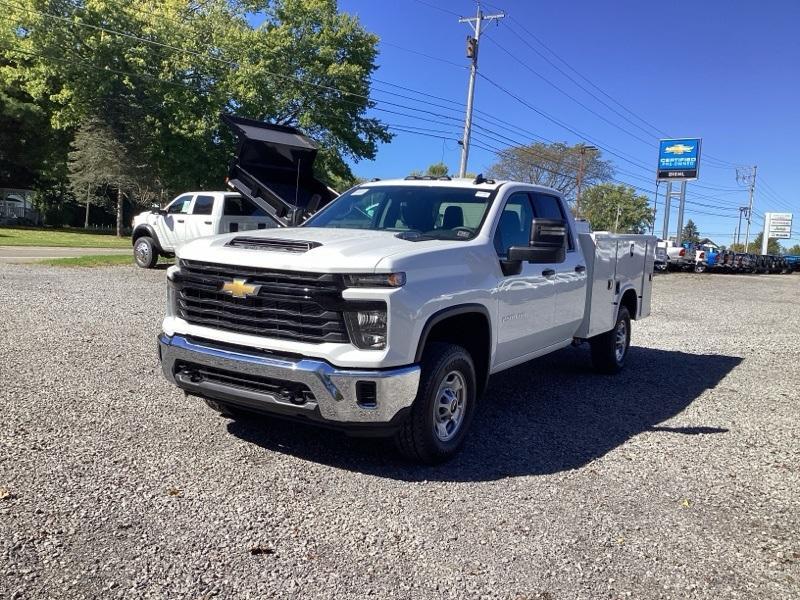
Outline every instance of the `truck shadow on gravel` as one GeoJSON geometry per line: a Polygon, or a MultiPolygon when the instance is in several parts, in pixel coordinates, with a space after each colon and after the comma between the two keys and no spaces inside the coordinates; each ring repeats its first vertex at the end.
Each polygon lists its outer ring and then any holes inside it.
{"type": "Polygon", "coordinates": [[[399,458],[389,441],[351,438],[337,433],[303,425],[256,417],[243,421],[231,421],[227,427],[233,435],[269,450],[289,454],[302,459],[376,476],[407,481],[486,481],[515,476],[549,474],[579,468],[611,451],[639,433],[650,431],[660,435],[699,435],[724,434],[728,430],[703,423],[691,423],[676,427],[657,426],[662,422],[680,413],[705,391],[713,388],[743,360],[737,357],[688,353],[636,347],[631,349],[626,369],[618,376],[600,376],[591,370],[588,350],[569,348],[501,373],[493,377],[473,423],[470,435],[461,454],[451,462],[434,467],[414,465],[399,458]]]}

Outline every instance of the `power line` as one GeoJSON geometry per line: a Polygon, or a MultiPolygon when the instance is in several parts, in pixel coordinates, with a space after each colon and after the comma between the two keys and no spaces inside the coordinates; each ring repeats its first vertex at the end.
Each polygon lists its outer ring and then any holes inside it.
{"type": "Polygon", "coordinates": [[[450,10],[434,4],[427,2],[423,0],[412,0],[419,4],[423,5],[435,10],[448,14],[452,16],[460,17],[460,14],[450,10]]]}
{"type": "Polygon", "coordinates": [[[514,61],[549,85],[596,117],[616,128],[633,138],[651,147],[653,146],[653,141],[645,139],[631,132],[597,112],[587,105],[573,96],[563,89],[535,70],[517,56],[495,40],[491,40],[494,44],[510,57],[514,61]]]}
{"type": "Polygon", "coordinates": [[[482,73],[480,77],[486,80],[492,85],[528,108],[541,116],[581,138],[591,142],[602,149],[626,162],[643,169],[649,171],[649,168],[641,163],[628,157],[624,153],[615,150],[599,141],[591,136],[572,127],[531,104],[506,88],[492,80],[482,73]]]}
{"type": "Polygon", "coordinates": [[[651,131],[643,127],[627,117],[612,106],[603,100],[552,61],[546,55],[530,44],[527,39],[515,31],[511,26],[507,29],[522,42],[526,46],[539,56],[570,81],[612,112],[650,137],[655,137],[651,131]]]}
{"type": "Polygon", "coordinates": [[[381,38],[380,43],[387,46],[391,47],[435,61],[450,65],[462,69],[467,69],[468,67],[446,59],[421,52],[420,51],[404,47],[394,43],[388,42],[382,39],[381,38]]]}
{"type": "MultiPolygon", "coordinates": [[[[582,73],[576,69],[545,43],[534,33],[518,20],[511,15],[508,20],[518,27],[570,70],[603,95],[625,111],[643,123],[658,134],[662,135],[669,138],[673,136],[653,124],[623,104],[596,84],[582,73]]],[[[566,74],[543,55],[535,50],[524,38],[515,33],[525,44],[555,68],[600,102],[605,106],[610,109],[608,105],[600,100],[566,74]]],[[[715,157],[709,154],[705,154],[705,157],[713,162],[726,166],[720,168],[731,168],[744,165],[735,163],[715,157]]]]}

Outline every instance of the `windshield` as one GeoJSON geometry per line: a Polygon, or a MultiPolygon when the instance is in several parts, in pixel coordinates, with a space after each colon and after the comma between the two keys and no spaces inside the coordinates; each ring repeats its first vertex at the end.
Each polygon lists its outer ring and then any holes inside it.
{"type": "Polygon", "coordinates": [[[366,184],[343,194],[322,211],[308,220],[305,226],[407,232],[418,239],[468,240],[476,236],[494,196],[493,191],[470,188],[463,188],[403,185],[370,187],[366,184]]]}

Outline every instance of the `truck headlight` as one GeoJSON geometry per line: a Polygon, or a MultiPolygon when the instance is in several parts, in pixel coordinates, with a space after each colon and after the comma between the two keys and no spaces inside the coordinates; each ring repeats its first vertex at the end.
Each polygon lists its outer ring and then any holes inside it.
{"type": "Polygon", "coordinates": [[[346,312],[345,317],[346,322],[352,343],[359,348],[377,350],[384,349],[386,345],[387,319],[387,310],[385,308],[376,310],[362,310],[346,312]]]}
{"type": "Polygon", "coordinates": [[[402,272],[397,273],[375,274],[353,274],[345,275],[345,285],[348,287],[400,287],[404,285],[406,281],[406,275],[402,272]]]}
{"type": "Polygon", "coordinates": [[[167,273],[167,316],[174,316],[178,314],[177,307],[177,294],[176,281],[180,273],[180,269],[177,265],[173,265],[168,268],[167,273]]]}

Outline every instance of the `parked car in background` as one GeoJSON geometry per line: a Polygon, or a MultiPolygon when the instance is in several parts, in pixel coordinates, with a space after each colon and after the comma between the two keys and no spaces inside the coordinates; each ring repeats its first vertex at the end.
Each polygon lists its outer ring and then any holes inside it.
{"type": "Polygon", "coordinates": [[[787,267],[791,273],[791,271],[800,271],[800,255],[785,255],[784,258],[787,264],[787,267]]]}
{"type": "Polygon", "coordinates": [[[734,268],[733,264],[736,253],[731,250],[727,250],[720,253],[720,255],[717,260],[717,268],[723,272],[728,273],[733,272],[734,268]]]}
{"type": "Polygon", "coordinates": [[[152,269],[160,256],[172,256],[179,247],[192,240],[218,234],[278,227],[278,223],[264,204],[245,198],[237,193],[220,191],[183,193],[162,209],[158,208],[144,212],[134,217],[132,239],[135,260],[138,266],[152,269]]]}
{"type": "Polygon", "coordinates": [[[654,270],[662,272],[668,270],[668,265],[669,259],[666,248],[663,241],[659,241],[657,246],[655,250],[655,255],[654,270]]]}
{"type": "Polygon", "coordinates": [[[699,273],[705,272],[709,266],[707,260],[707,252],[701,249],[696,249],[698,250],[694,250],[695,255],[695,259],[694,272],[699,273]]]}
{"type": "Polygon", "coordinates": [[[682,246],[671,240],[663,241],[668,257],[668,266],[669,270],[688,270],[694,268],[696,259],[694,250],[682,246]]]}
{"type": "Polygon", "coordinates": [[[235,154],[229,169],[227,183],[233,191],[215,192],[188,192],[178,197],[165,208],[143,213],[134,218],[132,238],[137,265],[146,268],[154,267],[159,256],[171,256],[184,244],[195,239],[220,234],[298,225],[339,195],[315,177],[313,168],[318,150],[317,144],[297,129],[264,123],[244,118],[225,115],[221,118],[237,139],[235,154]]]}

